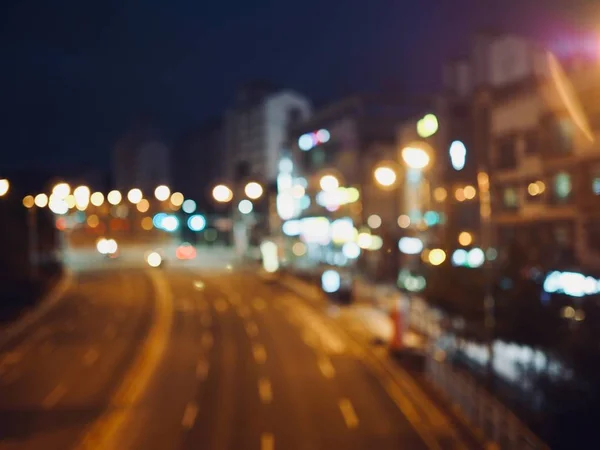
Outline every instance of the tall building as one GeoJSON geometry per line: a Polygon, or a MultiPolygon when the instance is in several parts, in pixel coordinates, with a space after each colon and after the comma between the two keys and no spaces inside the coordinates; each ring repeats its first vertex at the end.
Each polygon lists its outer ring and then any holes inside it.
{"type": "Polygon", "coordinates": [[[156,186],[163,184],[169,184],[171,180],[170,173],[170,162],[169,149],[156,132],[146,125],[139,125],[123,137],[117,144],[114,151],[113,162],[114,181],[117,189],[125,191],[134,188],[140,188],[144,193],[153,192],[156,186]]]}
{"type": "Polygon", "coordinates": [[[173,188],[184,193],[186,197],[193,199],[197,202],[199,207],[204,207],[211,203],[210,194],[211,188],[219,178],[223,176],[225,165],[224,156],[225,146],[224,121],[220,118],[214,118],[206,121],[199,126],[186,132],[176,144],[173,149],[172,162],[173,188]]]}
{"type": "Polygon", "coordinates": [[[253,177],[265,182],[274,182],[277,176],[277,163],[283,143],[286,138],[286,132],[290,124],[307,119],[311,112],[311,103],[303,96],[288,89],[279,89],[264,83],[253,83],[244,87],[239,91],[236,105],[226,113],[225,123],[226,173],[230,179],[253,177]]]}

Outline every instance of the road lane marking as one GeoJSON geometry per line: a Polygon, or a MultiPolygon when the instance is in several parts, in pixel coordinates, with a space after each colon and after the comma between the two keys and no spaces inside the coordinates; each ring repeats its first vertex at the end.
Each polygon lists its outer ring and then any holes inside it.
{"type": "Polygon", "coordinates": [[[215,303],[215,307],[216,311],[222,313],[227,311],[229,306],[226,300],[222,298],[219,298],[215,303]]]}
{"type": "Polygon", "coordinates": [[[94,364],[97,360],[99,356],[99,353],[94,349],[89,349],[85,354],[83,359],[86,366],[90,366],[94,364]]]}
{"type": "Polygon", "coordinates": [[[274,442],[274,437],[272,433],[263,433],[261,436],[261,450],[274,450],[275,447],[274,442]]]}
{"type": "Polygon", "coordinates": [[[246,330],[248,335],[252,338],[257,336],[258,334],[258,327],[256,323],[252,321],[246,324],[246,330]]]}
{"type": "Polygon", "coordinates": [[[254,299],[253,298],[252,305],[258,312],[262,311],[266,309],[267,305],[264,299],[258,297],[254,299]]]}
{"type": "Polygon", "coordinates": [[[60,401],[62,397],[66,394],[67,390],[62,384],[59,384],[46,396],[42,403],[43,408],[47,410],[53,408],[60,401]]]}
{"type": "Polygon", "coordinates": [[[339,407],[347,427],[350,429],[357,428],[359,421],[351,402],[345,398],[339,401],[339,407]]]}
{"type": "Polygon", "coordinates": [[[209,368],[209,364],[206,360],[202,359],[200,360],[199,360],[196,366],[196,378],[201,381],[206,379],[208,374],[209,368]]]}
{"type": "Polygon", "coordinates": [[[263,377],[259,379],[258,390],[259,388],[259,395],[262,402],[266,404],[271,403],[273,397],[271,385],[270,381],[267,378],[263,377]]]}
{"type": "Polygon", "coordinates": [[[204,290],[205,286],[205,284],[203,281],[199,280],[195,280],[193,283],[195,289],[200,291],[204,290]]]}
{"type": "Polygon", "coordinates": [[[267,358],[267,354],[265,348],[262,344],[254,344],[252,349],[254,358],[255,360],[258,364],[263,364],[265,363],[267,358]]]}
{"type": "Polygon", "coordinates": [[[112,339],[116,337],[117,331],[115,325],[111,324],[109,324],[105,327],[104,332],[104,334],[107,338],[112,339]]]}
{"type": "Polygon", "coordinates": [[[212,323],[212,318],[209,312],[204,312],[201,317],[201,325],[206,328],[210,327],[212,323]]]}
{"type": "Polygon", "coordinates": [[[105,413],[93,423],[85,432],[75,449],[109,449],[120,448],[120,438],[125,424],[129,421],[136,410],[144,393],[164,354],[173,321],[173,302],[172,293],[165,275],[161,271],[147,270],[145,272],[152,282],[154,293],[154,305],[150,328],[145,340],[141,343],[135,358],[110,400],[105,413]]]}
{"type": "Polygon", "coordinates": [[[323,375],[324,376],[329,379],[330,379],[334,378],[335,374],[335,370],[330,359],[325,356],[321,356],[323,357],[319,357],[317,364],[318,364],[319,369],[323,375]]]}
{"type": "Polygon", "coordinates": [[[202,335],[201,339],[201,343],[204,348],[208,350],[212,347],[213,343],[213,338],[212,334],[208,331],[205,331],[202,335]]]}
{"type": "Polygon", "coordinates": [[[184,414],[182,420],[182,425],[184,429],[188,430],[192,428],[195,422],[198,411],[198,406],[194,403],[188,403],[185,409],[184,414]]]}

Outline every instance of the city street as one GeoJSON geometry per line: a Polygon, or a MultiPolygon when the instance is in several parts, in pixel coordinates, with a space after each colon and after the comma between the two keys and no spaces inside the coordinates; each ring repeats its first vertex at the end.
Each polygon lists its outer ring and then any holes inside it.
{"type": "Polygon", "coordinates": [[[188,268],[149,270],[132,269],[77,272],[62,299],[20,336],[0,348],[0,449],[130,448],[135,449],[328,449],[465,448],[440,428],[439,435],[409,414],[415,411],[409,400],[388,386],[364,361],[363,350],[336,328],[328,326],[327,318],[316,306],[253,273],[239,270],[217,272],[188,268]]]}

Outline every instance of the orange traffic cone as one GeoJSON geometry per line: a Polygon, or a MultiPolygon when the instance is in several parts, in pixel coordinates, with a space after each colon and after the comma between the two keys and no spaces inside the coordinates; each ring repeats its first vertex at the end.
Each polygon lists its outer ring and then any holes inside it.
{"type": "Polygon", "coordinates": [[[403,349],[404,345],[403,340],[403,320],[400,301],[396,301],[390,313],[390,318],[393,324],[393,335],[389,345],[389,350],[393,352],[397,352],[403,349]]]}

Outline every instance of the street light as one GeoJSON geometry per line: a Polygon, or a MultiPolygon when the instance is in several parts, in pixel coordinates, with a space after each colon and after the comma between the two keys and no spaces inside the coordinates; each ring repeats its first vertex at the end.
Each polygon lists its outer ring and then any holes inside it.
{"type": "Polygon", "coordinates": [[[230,202],[233,198],[233,193],[231,189],[225,185],[221,184],[214,187],[212,193],[213,197],[217,202],[222,203],[226,203],[230,202]]]}
{"type": "Polygon", "coordinates": [[[71,189],[68,183],[62,182],[55,185],[52,190],[52,194],[54,194],[57,198],[62,199],[66,198],[70,193],[71,189]]]}
{"type": "Polygon", "coordinates": [[[46,194],[42,193],[40,194],[39,194],[35,197],[34,202],[35,206],[42,208],[46,207],[48,204],[48,197],[46,194]]]}
{"type": "Polygon", "coordinates": [[[0,197],[6,195],[10,187],[10,184],[8,180],[6,179],[0,179],[0,197]]]}
{"type": "Polygon", "coordinates": [[[323,191],[332,191],[336,190],[339,186],[339,181],[335,176],[331,175],[324,175],[320,180],[320,186],[323,191]]]}
{"type": "Polygon", "coordinates": [[[176,207],[180,207],[183,203],[184,202],[184,198],[183,194],[179,192],[174,192],[171,196],[170,200],[172,205],[176,207]]]}
{"type": "Polygon", "coordinates": [[[90,200],[92,204],[93,205],[97,207],[101,206],[103,204],[104,200],[104,195],[100,192],[94,192],[91,196],[90,200]]]}
{"type": "Polygon", "coordinates": [[[245,187],[245,193],[247,197],[253,200],[255,200],[261,197],[263,193],[263,189],[261,185],[259,183],[255,182],[249,182],[245,187]]]}
{"type": "Polygon", "coordinates": [[[143,195],[141,190],[137,188],[133,188],[128,192],[127,197],[130,203],[137,205],[143,198],[143,195]]]}
{"type": "Polygon", "coordinates": [[[170,189],[165,185],[161,185],[157,187],[156,188],[154,192],[156,199],[160,201],[166,201],[170,196],[170,189]]]}
{"type": "Polygon", "coordinates": [[[82,211],[86,209],[89,204],[90,198],[90,189],[86,186],[79,186],[73,191],[73,195],[75,200],[75,204],[78,210],[82,211]]]}
{"type": "Polygon", "coordinates": [[[117,205],[121,202],[122,198],[122,197],[121,193],[117,190],[113,190],[108,193],[107,198],[108,202],[112,205],[117,205]]]}
{"type": "Polygon", "coordinates": [[[29,209],[33,207],[35,203],[34,198],[32,195],[28,195],[23,198],[23,206],[29,209]]]}
{"type": "Polygon", "coordinates": [[[407,147],[402,150],[402,157],[407,166],[412,169],[421,170],[425,168],[429,165],[430,161],[430,157],[426,151],[420,148],[414,147],[407,147]]]}
{"type": "Polygon", "coordinates": [[[396,173],[394,169],[388,166],[381,166],[376,168],[374,172],[374,176],[375,180],[380,186],[385,187],[390,187],[394,185],[397,179],[396,173]]]}

